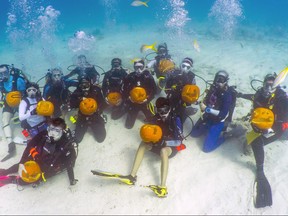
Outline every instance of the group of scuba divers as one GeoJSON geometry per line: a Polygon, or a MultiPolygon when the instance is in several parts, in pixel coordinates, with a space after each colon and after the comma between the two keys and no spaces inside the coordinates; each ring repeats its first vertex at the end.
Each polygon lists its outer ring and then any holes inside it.
{"type": "Polygon", "coordinates": [[[90,64],[84,55],[78,56],[78,64],[65,76],[59,67],[48,70],[42,95],[38,82],[31,82],[22,70],[6,64],[0,65],[0,85],[2,96],[2,126],[4,135],[8,143],[8,154],[2,162],[15,155],[16,149],[10,124],[16,113],[27,141],[27,145],[19,162],[7,169],[0,169],[0,186],[10,183],[21,185],[31,184],[35,185],[67,169],[70,185],[75,185],[78,181],[74,176],[73,168],[78,154],[78,145],[82,140],[89,126],[96,141],[101,144],[106,138],[105,124],[107,120],[104,110],[110,110],[112,120],[117,120],[127,114],[125,124],[126,129],[132,129],[140,111],[145,115],[144,123],[140,130],[140,136],[142,140],[136,153],[130,175],[120,175],[92,170],[93,174],[117,179],[129,185],[135,185],[137,178],[137,172],[147,150],[153,152],[161,156],[161,177],[160,184],[147,186],[159,197],[166,197],[168,193],[166,183],[168,171],[169,160],[186,147],[182,141],[188,137],[183,135],[183,122],[199,110],[192,106],[199,105],[200,116],[187,136],[196,137],[204,136],[203,151],[208,153],[213,151],[217,148],[226,140],[237,135],[231,130],[233,112],[235,107],[237,98],[243,98],[252,102],[252,109],[245,118],[251,125],[249,132],[243,131],[246,138],[243,146],[251,146],[256,160],[256,194],[254,203],[256,208],[272,206],[272,195],[270,185],[264,173],[264,146],[280,138],[288,127],[288,101],[287,94],[280,85],[275,86],[275,82],[278,78],[277,74],[267,74],[255,94],[245,94],[237,92],[235,86],[228,86],[229,75],[225,70],[221,70],[216,73],[213,81],[207,81],[193,72],[193,58],[185,57],[178,67],[169,54],[167,44],[163,43],[158,45],[155,57],[151,60],[143,59],[133,59],[134,70],[130,71],[122,66],[121,58],[113,58],[111,62],[111,69],[105,73],[102,82],[95,66],[90,64]],[[71,131],[65,122],[65,115],[72,110],[76,110],[77,115],[71,116],[70,120],[75,124],[75,130],[71,131]],[[198,77],[206,82],[207,89],[201,94],[194,77],[198,77]]]}

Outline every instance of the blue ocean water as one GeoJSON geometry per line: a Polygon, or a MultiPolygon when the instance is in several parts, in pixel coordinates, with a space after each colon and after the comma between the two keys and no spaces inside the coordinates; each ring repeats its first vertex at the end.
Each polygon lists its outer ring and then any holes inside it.
{"type": "MultiPolygon", "coordinates": [[[[96,48],[102,47],[106,49],[104,42],[98,43],[101,39],[114,35],[113,47],[115,55],[123,54],[117,50],[122,49],[130,49],[133,45],[121,43],[123,37],[130,38],[135,38],[138,31],[141,36],[146,36],[144,43],[151,43],[158,39],[160,43],[168,37],[175,39],[175,35],[179,36],[173,43],[172,48],[176,50],[178,45],[184,43],[187,38],[211,38],[225,40],[249,40],[253,39],[266,41],[273,40],[287,41],[288,22],[285,16],[288,5],[288,0],[177,0],[151,0],[147,2],[148,8],[142,5],[138,7],[131,6],[132,0],[85,0],[81,1],[73,0],[1,0],[0,27],[0,45],[1,49],[0,56],[5,56],[3,52],[9,52],[14,58],[2,58],[2,61],[15,61],[22,64],[29,64],[27,52],[27,48],[41,50],[41,54],[48,62],[47,67],[58,64],[60,56],[52,48],[58,49],[62,46],[66,48],[66,53],[70,52],[71,56],[82,51],[87,54],[87,50],[95,50],[95,43],[97,42],[96,48]],[[79,40],[74,39],[76,31],[84,31],[86,38],[79,40]],[[120,48],[116,46],[118,40],[120,48]],[[120,37],[124,32],[126,36],[120,37]]],[[[139,38],[139,43],[138,48],[141,44],[139,38]]]]}
{"type": "Polygon", "coordinates": [[[287,0],[276,0],[278,1],[269,0],[201,0],[152,0],[148,2],[149,8],[143,6],[137,7],[130,6],[132,0],[83,0],[82,2],[74,0],[1,0],[0,26],[1,32],[1,37],[5,37],[5,32],[7,29],[8,13],[17,14],[17,24],[22,25],[35,19],[42,14],[39,10],[41,6],[45,8],[50,5],[62,14],[57,19],[58,24],[62,31],[67,31],[88,26],[95,26],[104,28],[107,23],[114,19],[115,24],[139,25],[139,23],[162,23],[169,19],[177,9],[177,5],[185,4],[181,8],[187,12],[187,17],[192,20],[205,22],[208,18],[211,8],[218,2],[223,2],[223,11],[232,10],[228,13],[236,14],[235,9],[238,5],[242,8],[242,12],[245,18],[241,20],[242,24],[251,24],[263,26],[276,25],[287,27],[287,20],[285,16],[288,4],[287,0]]]}
{"type": "MultiPolygon", "coordinates": [[[[207,79],[212,78],[217,70],[224,69],[229,72],[231,85],[237,85],[237,90],[244,93],[253,93],[253,89],[249,89],[249,83],[253,78],[262,79],[266,73],[277,72],[288,66],[288,23],[287,16],[288,0],[151,0],[147,3],[149,7],[141,6],[137,7],[131,6],[132,0],[0,0],[0,64],[14,64],[28,74],[31,80],[35,81],[46,74],[48,68],[59,66],[63,68],[64,73],[68,72],[67,67],[72,64],[77,54],[85,53],[91,62],[100,66],[106,70],[110,69],[110,62],[113,57],[121,57],[126,68],[131,66],[130,60],[135,57],[142,57],[146,53],[140,53],[139,49],[142,44],[167,42],[170,53],[178,64],[184,56],[193,57],[195,73],[207,79]],[[201,52],[193,50],[193,42],[196,38],[199,43],[201,52]]],[[[174,211],[181,209],[185,215],[191,213],[206,214],[213,210],[215,215],[225,209],[222,213],[254,214],[258,213],[248,205],[252,202],[249,194],[243,190],[243,194],[250,197],[241,197],[236,193],[227,193],[236,188],[226,186],[225,194],[219,193],[212,194],[216,203],[205,203],[210,200],[197,193],[198,189],[191,186],[195,183],[207,180],[207,176],[203,174],[203,179],[199,178],[199,173],[195,172],[195,180],[184,177],[189,184],[178,184],[178,186],[168,183],[172,199],[158,205],[157,201],[148,201],[147,196],[141,196],[145,199],[139,201],[132,196],[131,200],[120,197],[121,201],[140,202],[146,208],[128,209],[125,213],[138,214],[170,214],[168,206],[176,206],[174,211]],[[191,200],[184,197],[175,198],[173,192],[193,192],[191,200]],[[237,195],[237,204],[228,202],[222,196],[231,197],[232,202],[237,195]],[[155,211],[150,207],[151,203],[157,206],[155,211]]],[[[76,193],[79,199],[79,204],[63,210],[67,214],[81,211],[83,207],[79,208],[85,198],[87,210],[83,213],[101,214],[93,208],[109,208],[106,213],[118,213],[119,206],[130,206],[126,203],[116,206],[110,196],[99,198],[97,191],[92,189],[82,191],[77,189],[63,201],[65,207],[71,204],[76,193]],[[95,200],[100,203],[95,204],[95,200]]],[[[124,131],[109,122],[106,149],[115,149],[119,147],[127,148],[127,143],[115,146],[113,135],[124,131]]],[[[263,214],[282,214],[287,208],[278,204],[288,199],[279,192],[275,197],[275,208],[270,208],[263,214]]],[[[37,202],[40,208],[48,202],[50,206],[58,205],[59,199],[47,199],[47,193],[42,199],[43,191],[38,190],[37,202]]],[[[236,108],[235,117],[242,117],[250,110],[249,103],[242,103],[236,108]]],[[[31,212],[31,200],[25,198],[30,202],[19,202],[20,210],[16,209],[16,213],[31,212]]],[[[229,163],[239,159],[230,150],[235,146],[231,145],[226,156],[229,163]]],[[[238,173],[243,170],[236,166],[238,176],[246,174],[250,176],[250,169],[244,173],[238,173]]],[[[11,193],[6,202],[15,201],[15,193],[11,193]]],[[[99,154],[100,161],[106,161],[109,155],[99,154]]],[[[199,78],[197,81],[202,93],[204,84],[199,78]]],[[[247,183],[243,182],[243,188],[250,187],[250,178],[247,183]]],[[[239,160],[241,166],[252,165],[244,161],[239,160]]],[[[84,155],[91,164],[95,162],[93,153],[93,161],[89,160],[90,155],[84,155]]],[[[271,162],[277,164],[279,159],[285,162],[283,158],[278,158],[271,162]]],[[[280,184],[281,177],[276,186],[286,188],[285,185],[280,184]]],[[[82,166],[75,169],[78,177],[82,166]]],[[[195,161],[195,168],[199,168],[200,161],[195,161]]],[[[202,189],[212,189],[213,183],[202,189]]],[[[279,165],[277,173],[284,174],[279,165]]],[[[131,131],[125,138],[133,138],[131,131]]],[[[83,176],[81,180],[85,184],[87,176],[83,176]]],[[[186,144],[195,144],[188,140],[186,144]]],[[[57,190],[60,194],[66,191],[57,190]]],[[[222,183],[230,179],[226,177],[222,183]]],[[[126,161],[128,154],[124,154],[126,161]]],[[[48,212],[57,208],[50,208],[48,212]]]]}

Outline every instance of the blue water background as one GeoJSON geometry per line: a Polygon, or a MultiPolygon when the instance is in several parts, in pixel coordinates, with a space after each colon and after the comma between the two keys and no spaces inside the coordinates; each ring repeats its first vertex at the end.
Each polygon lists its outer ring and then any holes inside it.
{"type": "MultiPolygon", "coordinates": [[[[99,28],[107,28],[108,24],[133,26],[141,25],[149,31],[149,24],[164,24],[171,14],[171,7],[168,0],[152,0],[148,2],[149,8],[143,6],[139,7],[133,7],[129,4],[133,1],[123,0],[85,0],[81,1],[77,0],[53,0],[33,1],[29,0],[26,2],[33,2],[34,8],[34,16],[37,16],[36,10],[40,5],[44,7],[51,5],[55,9],[62,12],[58,19],[58,33],[68,32],[90,27],[99,28]]],[[[238,25],[251,25],[261,27],[278,27],[287,28],[287,17],[288,0],[243,0],[239,1],[243,7],[243,14],[245,17],[238,25]]],[[[188,17],[192,20],[186,24],[193,22],[205,22],[209,20],[208,15],[212,6],[216,2],[213,0],[186,0],[183,8],[188,11],[188,17]]],[[[7,15],[11,10],[11,4],[14,1],[1,0],[0,27],[1,41],[7,37],[7,24],[7,15]]],[[[17,12],[21,13],[19,7],[17,12]]],[[[33,12],[31,12],[31,17],[33,17],[33,12]]],[[[21,2],[21,0],[16,1],[21,2]]]]}
{"type": "MultiPolygon", "coordinates": [[[[67,66],[72,63],[72,56],[78,54],[76,41],[73,48],[68,44],[76,31],[82,30],[89,36],[96,38],[96,44],[85,44],[91,48],[89,52],[83,52],[90,57],[103,58],[99,65],[108,65],[112,57],[123,57],[125,61],[138,55],[141,44],[149,43],[166,41],[167,37],[172,38],[179,35],[173,42],[167,41],[177,61],[185,55],[186,44],[192,44],[195,37],[203,44],[204,38],[212,38],[217,42],[225,40],[238,40],[243,48],[243,41],[262,41],[267,44],[273,42],[277,48],[276,52],[287,53],[287,47],[282,44],[287,44],[288,32],[287,12],[288,0],[165,0],[152,0],[148,2],[149,7],[131,7],[131,0],[35,0],[1,0],[0,27],[0,56],[3,64],[8,63],[24,64],[32,71],[38,69],[36,65],[31,64],[36,57],[39,62],[39,67],[51,67],[61,64],[67,66]],[[130,48],[136,45],[129,41],[142,35],[137,42],[137,48],[130,48]],[[9,25],[11,14],[17,16],[17,21],[9,25]],[[45,15],[45,11],[50,6],[52,10],[52,17],[45,15]],[[220,12],[212,8],[216,4],[220,4],[220,12]],[[109,40],[100,40],[112,35],[116,35],[109,40]],[[59,49],[63,47],[66,51],[59,54],[59,49]],[[183,12],[182,16],[176,16],[174,22],[172,17],[183,12]],[[123,38],[121,34],[126,35],[127,41],[123,42],[123,38]],[[104,55],[109,48],[109,56],[104,55]],[[176,6],[180,2],[186,5],[176,6]],[[46,19],[39,22],[41,16],[46,19]],[[225,2],[232,2],[232,4],[225,5],[225,2]],[[5,58],[6,52],[10,57],[5,58]],[[67,55],[71,55],[69,61],[67,55]]],[[[217,43],[224,51],[214,54],[225,64],[224,55],[226,44],[217,43]]],[[[276,71],[288,64],[284,60],[278,60],[276,71]]],[[[202,60],[206,52],[203,48],[202,58],[195,57],[197,61],[202,60]]],[[[261,67],[272,66],[269,61],[266,66],[261,63],[261,67]]],[[[261,53],[261,48],[256,49],[261,53]]],[[[250,51],[245,45],[246,51],[250,51]]]]}

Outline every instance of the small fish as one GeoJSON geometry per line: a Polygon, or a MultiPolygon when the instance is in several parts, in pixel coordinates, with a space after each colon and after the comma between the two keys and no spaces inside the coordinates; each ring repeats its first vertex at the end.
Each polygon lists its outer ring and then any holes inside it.
{"type": "Polygon", "coordinates": [[[133,6],[144,6],[148,7],[148,4],[147,3],[151,0],[149,0],[145,2],[137,0],[135,1],[134,1],[130,4],[133,6]]]}
{"type": "Polygon", "coordinates": [[[152,45],[142,45],[140,49],[141,52],[144,52],[150,49],[155,51],[156,53],[157,51],[156,47],[155,49],[156,43],[157,42],[153,43],[152,45]]]}
{"type": "Polygon", "coordinates": [[[195,39],[193,43],[193,45],[194,49],[198,52],[200,52],[200,47],[196,39],[195,39]]]}
{"type": "Polygon", "coordinates": [[[141,60],[141,58],[136,58],[138,57],[134,58],[130,60],[131,64],[132,64],[137,61],[141,60]]]}
{"type": "Polygon", "coordinates": [[[288,73],[288,67],[287,67],[279,73],[274,81],[272,88],[273,89],[275,88],[282,83],[285,79],[288,73]]]}

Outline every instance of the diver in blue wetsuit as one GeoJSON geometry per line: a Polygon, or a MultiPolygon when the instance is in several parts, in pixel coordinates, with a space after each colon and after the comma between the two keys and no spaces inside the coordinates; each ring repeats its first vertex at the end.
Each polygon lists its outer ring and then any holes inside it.
{"type": "Polygon", "coordinates": [[[233,111],[235,104],[233,101],[233,93],[231,89],[228,85],[229,75],[226,71],[221,70],[216,73],[213,83],[204,99],[200,104],[200,108],[203,114],[201,118],[197,121],[191,132],[191,137],[198,137],[207,132],[207,135],[204,142],[203,149],[204,152],[210,152],[214,150],[221,145],[224,141],[224,137],[220,137],[221,133],[226,127],[225,121],[231,120],[233,111]]]}
{"type": "Polygon", "coordinates": [[[2,114],[2,129],[8,143],[8,157],[3,158],[1,161],[2,162],[10,158],[10,156],[15,155],[16,151],[16,147],[13,141],[12,130],[10,124],[11,119],[18,110],[19,102],[20,104],[21,97],[26,89],[26,84],[28,81],[23,73],[20,69],[16,68],[12,65],[12,66],[5,64],[0,65],[0,82],[1,100],[0,107],[3,107],[2,114]]]}

